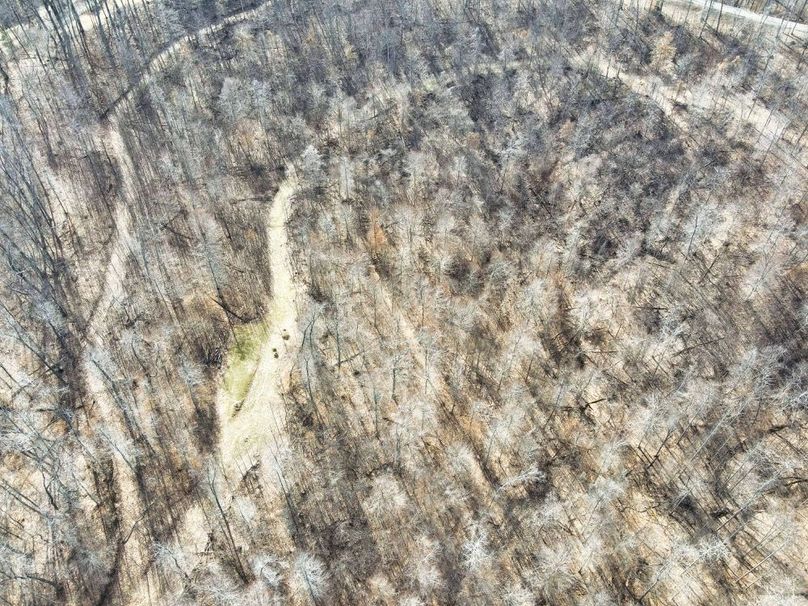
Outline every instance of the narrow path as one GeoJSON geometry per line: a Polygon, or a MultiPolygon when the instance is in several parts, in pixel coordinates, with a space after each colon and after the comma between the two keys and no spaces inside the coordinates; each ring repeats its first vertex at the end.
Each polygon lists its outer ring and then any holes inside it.
{"type": "Polygon", "coordinates": [[[254,7],[236,12],[215,23],[180,37],[167,46],[154,53],[147,61],[137,82],[129,86],[116,98],[112,102],[101,115],[101,120],[107,120],[110,115],[117,111],[122,104],[131,99],[134,93],[146,87],[151,81],[154,74],[162,70],[165,60],[196,37],[209,35],[217,32],[236,23],[248,20],[269,4],[269,0],[267,0],[254,7]]]}
{"type": "MultiPolygon", "coordinates": [[[[268,261],[271,272],[272,299],[265,321],[266,333],[258,346],[257,362],[250,372],[251,377],[243,399],[238,399],[238,394],[227,388],[225,380],[217,397],[217,411],[221,423],[219,453],[226,473],[248,468],[259,458],[266,454],[277,456],[285,447],[288,441],[285,426],[285,406],[282,394],[282,384],[292,369],[300,342],[300,337],[297,328],[299,287],[294,278],[290,260],[290,250],[285,225],[290,203],[296,188],[295,179],[291,177],[282,183],[273,200],[267,221],[268,261]]],[[[239,372],[231,366],[225,372],[239,372]]]]}

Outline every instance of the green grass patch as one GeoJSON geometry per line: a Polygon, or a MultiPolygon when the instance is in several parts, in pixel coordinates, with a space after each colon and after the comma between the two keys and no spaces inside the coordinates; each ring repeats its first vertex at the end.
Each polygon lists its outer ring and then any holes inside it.
{"type": "Polygon", "coordinates": [[[236,336],[233,345],[227,355],[226,367],[223,384],[224,389],[237,403],[246,397],[256,371],[260,356],[261,345],[267,337],[266,327],[263,321],[235,328],[236,336]]]}

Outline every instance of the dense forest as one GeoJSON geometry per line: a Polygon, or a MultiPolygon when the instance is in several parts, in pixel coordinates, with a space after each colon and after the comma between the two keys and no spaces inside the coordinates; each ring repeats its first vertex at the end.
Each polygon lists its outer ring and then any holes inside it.
{"type": "Polygon", "coordinates": [[[313,604],[808,605],[808,30],[807,0],[97,0],[0,0],[0,603],[12,605],[313,604]]]}

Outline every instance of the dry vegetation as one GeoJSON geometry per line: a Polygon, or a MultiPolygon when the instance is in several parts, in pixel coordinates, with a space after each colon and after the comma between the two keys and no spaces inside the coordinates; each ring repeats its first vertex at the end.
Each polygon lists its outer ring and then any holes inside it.
{"type": "Polygon", "coordinates": [[[399,604],[784,605],[808,603],[807,464],[808,112],[806,3],[591,0],[448,1],[62,0],[3,0],[0,13],[0,599],[3,604],[399,604]]]}

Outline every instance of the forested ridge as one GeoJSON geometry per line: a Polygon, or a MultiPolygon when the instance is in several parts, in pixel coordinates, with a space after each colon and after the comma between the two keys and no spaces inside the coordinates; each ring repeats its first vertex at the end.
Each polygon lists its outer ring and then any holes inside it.
{"type": "Polygon", "coordinates": [[[0,28],[0,603],[17,605],[84,604],[504,604],[783,605],[808,603],[807,393],[808,8],[803,0],[262,0],[1,0],[0,28]]]}

